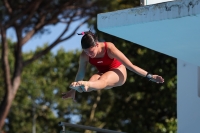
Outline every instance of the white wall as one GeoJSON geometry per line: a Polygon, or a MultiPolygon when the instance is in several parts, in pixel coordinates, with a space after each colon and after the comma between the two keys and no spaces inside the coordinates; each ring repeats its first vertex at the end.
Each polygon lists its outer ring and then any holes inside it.
{"type": "Polygon", "coordinates": [[[200,85],[200,67],[196,66],[180,60],[178,60],[177,73],[177,82],[178,86],[177,95],[177,100],[178,128],[178,133],[200,133],[200,99],[199,95],[200,85]]]}

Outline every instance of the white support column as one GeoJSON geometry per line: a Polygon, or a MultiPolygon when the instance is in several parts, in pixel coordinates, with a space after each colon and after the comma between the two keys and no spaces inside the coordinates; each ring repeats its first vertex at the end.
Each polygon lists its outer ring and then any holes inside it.
{"type": "Polygon", "coordinates": [[[199,95],[200,91],[200,67],[196,66],[180,60],[178,60],[177,63],[178,63],[177,70],[177,108],[178,128],[178,133],[199,133],[200,131],[200,99],[199,95]]]}

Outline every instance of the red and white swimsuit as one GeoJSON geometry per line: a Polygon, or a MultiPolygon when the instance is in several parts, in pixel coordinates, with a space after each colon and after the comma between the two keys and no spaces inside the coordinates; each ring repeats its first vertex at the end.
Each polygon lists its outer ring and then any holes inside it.
{"type": "Polygon", "coordinates": [[[105,53],[104,57],[100,58],[90,58],[89,56],[89,60],[90,64],[91,64],[97,68],[100,73],[104,73],[115,68],[119,67],[122,63],[116,59],[115,58],[111,59],[110,58],[107,53],[107,44],[105,41],[105,53]]]}

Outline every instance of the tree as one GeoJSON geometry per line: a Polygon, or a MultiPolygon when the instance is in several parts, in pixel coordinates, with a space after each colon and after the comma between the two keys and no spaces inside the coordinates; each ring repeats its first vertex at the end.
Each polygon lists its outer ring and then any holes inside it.
{"type": "MultiPolygon", "coordinates": [[[[22,82],[19,88],[14,101],[13,101],[11,109],[7,119],[8,122],[5,124],[5,128],[6,132],[18,132],[23,133],[30,132],[34,133],[39,132],[48,132],[55,133],[59,131],[58,127],[57,125],[59,121],[63,121],[63,117],[64,118],[69,115],[73,115],[73,108],[75,108],[74,104],[69,100],[65,100],[61,99],[61,93],[66,91],[66,89],[70,82],[72,82],[74,78],[69,78],[76,74],[77,68],[78,63],[74,63],[79,59],[80,52],[76,51],[76,52],[72,51],[66,52],[61,49],[55,54],[50,52],[26,67],[24,69],[22,75],[22,82]]],[[[33,51],[28,53],[24,53],[23,56],[26,59],[34,55],[33,51]]],[[[44,47],[42,48],[38,48],[37,51],[41,51],[44,47]]],[[[66,118],[66,122],[70,120],[70,118],[66,118]]],[[[10,61],[13,62],[13,60],[10,61]]]]}
{"type": "Polygon", "coordinates": [[[2,129],[6,117],[9,111],[12,102],[16,94],[21,82],[21,75],[24,68],[31,63],[49,52],[53,47],[66,40],[73,36],[81,25],[85,23],[90,19],[96,16],[97,8],[96,1],[80,0],[75,1],[73,0],[69,0],[65,1],[61,0],[51,0],[53,1],[45,0],[41,0],[37,1],[33,0],[26,1],[18,0],[2,0],[0,3],[0,23],[1,43],[2,47],[1,54],[1,62],[2,66],[1,69],[4,79],[4,95],[0,105],[0,129],[2,129]],[[46,26],[54,25],[58,23],[62,23],[66,25],[65,29],[61,33],[58,38],[56,38],[54,42],[44,49],[35,53],[33,56],[25,60],[22,55],[22,48],[30,38],[37,34],[38,35],[48,32],[48,29],[45,29],[46,26]],[[13,28],[16,34],[17,40],[12,51],[9,49],[7,39],[6,33],[9,28],[13,28]],[[80,24],[72,32],[65,36],[72,23],[79,20],[80,24]],[[11,51],[14,56],[15,63],[12,67],[8,59],[8,55],[11,51]]]}

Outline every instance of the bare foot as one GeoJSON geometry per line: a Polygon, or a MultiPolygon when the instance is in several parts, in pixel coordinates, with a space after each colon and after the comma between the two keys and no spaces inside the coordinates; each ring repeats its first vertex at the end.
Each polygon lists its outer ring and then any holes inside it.
{"type": "Polygon", "coordinates": [[[89,82],[87,81],[79,81],[77,82],[80,87],[81,87],[84,92],[87,92],[89,87],[89,82]]]}
{"type": "Polygon", "coordinates": [[[79,83],[77,82],[72,82],[69,87],[70,88],[76,90],[81,93],[82,91],[83,93],[83,91],[79,83]]]}

